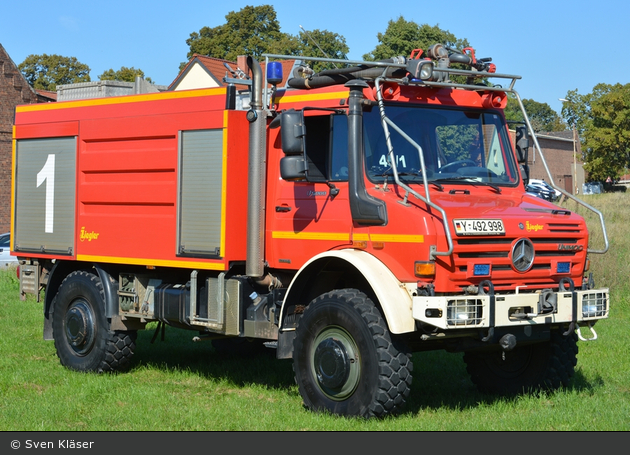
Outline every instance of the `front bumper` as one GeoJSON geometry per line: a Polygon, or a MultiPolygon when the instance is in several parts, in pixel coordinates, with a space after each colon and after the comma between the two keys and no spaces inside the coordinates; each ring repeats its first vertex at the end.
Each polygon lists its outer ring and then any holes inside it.
{"type": "Polygon", "coordinates": [[[591,289],[593,290],[545,291],[530,293],[520,292],[504,294],[455,295],[447,296],[413,296],[412,311],[413,319],[443,330],[524,326],[566,323],[574,323],[578,325],[591,325],[594,321],[607,318],[609,313],[609,289],[591,289]]]}

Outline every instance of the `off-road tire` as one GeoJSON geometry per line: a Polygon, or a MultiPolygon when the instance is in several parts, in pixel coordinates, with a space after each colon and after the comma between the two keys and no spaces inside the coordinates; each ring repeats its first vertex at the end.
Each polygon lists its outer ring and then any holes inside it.
{"type": "Polygon", "coordinates": [[[379,417],[400,412],[409,395],[412,378],[412,362],[410,354],[406,348],[391,336],[379,310],[365,294],[355,289],[345,289],[331,292],[318,297],[310,303],[299,320],[294,341],[293,366],[296,382],[305,405],[310,410],[348,416],[379,417]]]}
{"type": "Polygon", "coordinates": [[[83,271],[75,271],[65,278],[53,300],[53,334],[56,351],[62,365],[73,370],[98,373],[124,370],[128,368],[135,349],[136,331],[112,331],[105,314],[105,305],[103,287],[99,276],[83,271]]]}
{"type": "Polygon", "coordinates": [[[578,336],[574,331],[565,337],[560,330],[553,330],[549,341],[518,347],[505,353],[505,361],[501,350],[489,352],[466,352],[463,357],[472,381],[481,392],[512,395],[542,390],[552,390],[568,386],[573,375],[577,360],[578,349],[577,342],[578,336]]]}

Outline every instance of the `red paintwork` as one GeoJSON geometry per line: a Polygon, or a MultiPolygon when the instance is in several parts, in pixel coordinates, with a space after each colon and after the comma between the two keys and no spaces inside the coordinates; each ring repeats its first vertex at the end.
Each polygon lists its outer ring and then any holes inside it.
{"type": "MultiPolygon", "coordinates": [[[[247,179],[243,177],[247,168],[248,125],[244,112],[228,111],[228,171],[226,198],[226,231],[234,235],[227,236],[225,252],[221,260],[181,258],[176,256],[176,220],[178,161],[178,131],[224,127],[225,90],[201,91],[193,97],[189,92],[183,99],[160,95],[123,97],[113,104],[92,105],[95,101],[56,103],[41,110],[18,112],[16,119],[16,138],[78,135],[76,233],[75,258],[94,257],[103,262],[122,262],[129,260],[148,265],[195,266],[191,263],[211,264],[211,268],[227,269],[230,261],[245,260],[245,242],[247,179]]],[[[56,257],[52,255],[31,254],[32,257],[56,257]]]]}
{"type": "MultiPolygon", "coordinates": [[[[296,270],[315,255],[324,251],[353,247],[364,249],[380,259],[400,281],[434,285],[436,292],[460,292],[466,285],[479,284],[485,277],[472,277],[472,264],[485,261],[470,258],[481,253],[499,255],[484,262],[492,263],[492,280],[497,290],[525,286],[532,288],[550,287],[559,280],[552,270],[558,255],[558,243],[570,233],[582,248],[571,256],[571,277],[577,286],[581,285],[588,238],[584,220],[573,214],[552,214],[553,205],[525,194],[522,185],[516,188],[502,188],[500,195],[487,186],[444,185],[443,192],[431,185],[430,198],[446,210],[454,246],[453,256],[436,258],[437,274],[434,280],[419,280],[414,275],[414,261],[428,261],[430,245],[436,245],[441,252],[447,249],[443,223],[438,213],[410,195],[407,205],[399,204],[404,196],[393,184],[385,189],[366,180],[369,194],[387,203],[387,226],[363,227],[352,223],[348,201],[348,183],[334,182],[340,194],[331,200],[328,187],[325,183],[288,182],[280,179],[279,160],[283,156],[278,129],[268,129],[265,259],[271,268],[296,270]],[[507,234],[501,237],[457,237],[452,220],[457,218],[502,218],[507,234]],[[538,253],[534,269],[524,274],[515,272],[510,265],[509,252],[514,241],[525,236],[543,242],[535,245],[538,253]],[[470,194],[449,194],[449,189],[468,189],[470,194]],[[399,240],[404,236],[422,236],[422,241],[399,240]],[[527,231],[529,226],[536,226],[536,232],[527,231]]],[[[226,247],[222,259],[193,259],[176,257],[177,155],[177,135],[180,130],[224,127],[225,90],[191,91],[181,98],[172,94],[130,97],[103,104],[98,101],[71,102],[17,111],[15,139],[78,135],[76,233],[75,258],[90,257],[106,262],[133,260],[146,265],[163,264],[179,267],[198,268],[199,264],[225,271],[231,261],[245,261],[247,202],[248,123],[244,111],[227,111],[226,247]],[[89,240],[89,233],[98,233],[98,240],[89,240]]],[[[402,102],[504,108],[507,101],[505,94],[383,85],[385,99],[402,102]]],[[[280,92],[274,101],[278,110],[308,106],[347,109],[347,89],[339,85],[315,90],[280,92]]],[[[374,100],[374,89],[365,89],[365,97],[374,100]]],[[[504,153],[513,153],[511,146],[504,144],[504,153]]],[[[419,185],[415,189],[423,195],[425,190],[419,185]]],[[[33,257],[55,257],[33,253],[33,257]]]]}
{"type": "MultiPolygon", "coordinates": [[[[283,182],[275,165],[269,165],[269,181],[278,183],[269,186],[268,199],[267,247],[269,264],[273,267],[296,269],[317,253],[332,249],[348,248],[348,241],[272,239],[272,231],[294,229],[295,233],[323,232],[332,233],[348,232],[351,242],[355,235],[423,235],[424,243],[384,242],[375,248],[375,242],[367,242],[365,250],[379,258],[400,281],[434,285],[436,292],[461,292],[462,288],[489,278],[472,276],[472,263],[490,263],[492,267],[492,280],[496,290],[513,289],[518,286],[534,289],[556,286],[560,277],[553,272],[558,261],[571,261],[571,273],[564,275],[572,278],[577,287],[582,283],[588,238],[586,226],[582,218],[574,214],[551,214],[555,206],[542,200],[525,194],[522,184],[513,189],[504,188],[499,196],[490,187],[478,186],[445,185],[442,192],[431,186],[431,199],[446,210],[455,251],[451,257],[439,256],[436,261],[437,271],[435,279],[427,281],[419,280],[414,276],[414,262],[429,260],[429,245],[437,245],[439,251],[447,250],[442,220],[422,202],[410,195],[408,207],[398,203],[404,196],[390,187],[386,192],[366,180],[369,194],[387,202],[388,225],[375,227],[363,227],[352,224],[347,206],[347,184],[336,184],[341,194],[331,201],[325,184],[283,182]],[[481,239],[472,237],[458,237],[454,231],[453,218],[501,218],[505,222],[506,236],[481,239]],[[526,273],[516,272],[511,266],[510,252],[513,242],[525,236],[536,242],[537,256],[532,270],[526,273]],[[571,255],[560,257],[557,247],[567,235],[567,231],[582,249],[571,255]],[[493,254],[501,258],[471,260],[468,256],[479,254],[493,254]],[[275,213],[275,205],[291,207],[291,212],[275,213]],[[449,189],[468,189],[470,194],[449,194],[449,189]],[[317,195],[309,198],[303,196],[311,190],[317,195]],[[528,230],[528,226],[543,226],[536,231],[528,230]]],[[[420,87],[383,84],[382,89],[385,99],[393,101],[502,109],[507,105],[507,96],[501,92],[476,92],[461,90],[438,90],[420,87]]],[[[305,91],[288,92],[279,98],[278,107],[282,109],[300,109],[303,105],[343,109],[347,105],[340,86],[308,90],[309,102],[302,101],[305,91]],[[325,94],[333,94],[327,102],[321,98],[325,94]]],[[[272,130],[270,137],[269,163],[277,163],[282,156],[277,130],[272,130]]],[[[375,88],[363,90],[366,98],[375,100],[375,88]]],[[[503,153],[513,153],[512,144],[503,144],[503,153]]],[[[423,195],[424,189],[419,185],[415,189],[423,195]]]]}

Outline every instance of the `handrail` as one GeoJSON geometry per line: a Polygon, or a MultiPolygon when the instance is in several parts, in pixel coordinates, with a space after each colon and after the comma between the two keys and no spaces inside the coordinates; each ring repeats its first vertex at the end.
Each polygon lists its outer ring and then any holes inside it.
{"type": "Polygon", "coordinates": [[[434,256],[449,256],[454,250],[453,242],[448,224],[448,218],[444,209],[431,201],[422,149],[420,145],[416,142],[386,116],[380,83],[382,78],[376,78],[375,82],[377,99],[379,107],[383,129],[385,134],[389,158],[393,173],[395,183],[406,191],[407,194],[411,194],[428,205],[441,213],[443,220],[448,247],[448,251],[437,251],[437,246],[431,246],[430,259],[435,259],[434,256]],[[393,147],[391,143],[390,135],[388,125],[395,129],[402,137],[418,150],[422,174],[423,183],[426,197],[424,197],[400,180],[397,169],[393,147]]]}
{"type": "Polygon", "coordinates": [[[593,212],[598,216],[600,221],[605,244],[605,248],[602,250],[587,248],[587,252],[595,254],[603,254],[607,252],[609,248],[609,243],[604,218],[601,212],[565,190],[557,186],[554,181],[541,148],[539,144],[535,133],[527,115],[520,96],[516,90],[510,90],[514,94],[519,104],[519,106],[523,114],[525,122],[532,137],[536,148],[542,161],[543,165],[548,176],[550,185],[557,190],[580,205],[593,212]]]}

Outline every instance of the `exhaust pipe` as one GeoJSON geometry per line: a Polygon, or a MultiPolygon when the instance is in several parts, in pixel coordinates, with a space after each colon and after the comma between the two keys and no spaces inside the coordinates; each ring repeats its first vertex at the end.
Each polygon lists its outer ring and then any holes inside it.
{"type": "Polygon", "coordinates": [[[247,60],[247,64],[252,73],[252,82],[250,108],[247,117],[250,122],[249,133],[248,190],[247,227],[246,263],[246,275],[255,278],[261,278],[264,274],[264,238],[266,167],[266,117],[263,107],[262,99],[263,91],[263,77],[261,67],[257,60],[250,56],[247,60]]]}

